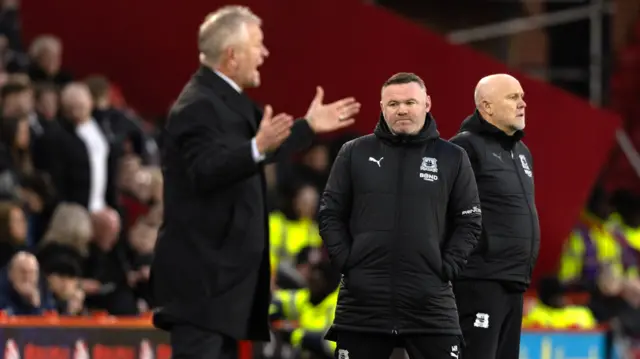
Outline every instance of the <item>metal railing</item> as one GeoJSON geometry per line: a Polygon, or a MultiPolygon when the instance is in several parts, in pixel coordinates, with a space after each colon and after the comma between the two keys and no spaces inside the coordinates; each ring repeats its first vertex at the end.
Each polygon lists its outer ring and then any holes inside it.
{"type": "Polygon", "coordinates": [[[589,79],[590,101],[595,107],[603,104],[603,68],[604,64],[603,57],[603,27],[604,15],[613,13],[615,8],[613,3],[605,0],[594,0],[591,4],[555,12],[512,19],[472,28],[454,31],[447,36],[452,43],[462,44],[497,38],[546,27],[559,25],[586,19],[590,20],[590,56],[589,79]]]}
{"type": "MultiPolygon", "coordinates": [[[[590,101],[593,106],[601,106],[603,102],[603,68],[604,64],[603,31],[604,15],[615,13],[615,7],[612,2],[605,0],[593,0],[591,4],[555,12],[507,20],[477,27],[455,31],[448,35],[449,41],[458,44],[463,44],[511,35],[540,28],[559,25],[586,19],[590,21],[590,50],[589,83],[590,101]]],[[[640,154],[623,128],[616,130],[616,139],[618,144],[637,175],[640,179],[640,154]]],[[[554,69],[549,69],[552,74],[554,69]]]]}

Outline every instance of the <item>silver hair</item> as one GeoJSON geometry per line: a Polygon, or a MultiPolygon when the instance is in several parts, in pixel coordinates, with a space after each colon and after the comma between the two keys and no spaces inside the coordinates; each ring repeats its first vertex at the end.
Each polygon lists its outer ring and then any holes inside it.
{"type": "Polygon", "coordinates": [[[56,36],[47,34],[39,36],[33,40],[30,46],[29,50],[29,54],[32,58],[36,58],[40,57],[45,50],[62,51],[62,43],[60,39],[56,36]]]}
{"type": "Polygon", "coordinates": [[[239,42],[248,37],[248,33],[245,24],[250,23],[261,25],[262,20],[247,7],[236,5],[231,5],[223,7],[208,15],[200,26],[198,37],[198,48],[202,58],[214,63],[219,61],[222,54],[226,48],[239,42]]]}
{"type": "Polygon", "coordinates": [[[81,97],[85,97],[91,99],[92,99],[91,93],[89,87],[85,83],[81,82],[73,82],[66,85],[61,91],[60,96],[60,102],[65,103],[72,99],[81,97]]]}

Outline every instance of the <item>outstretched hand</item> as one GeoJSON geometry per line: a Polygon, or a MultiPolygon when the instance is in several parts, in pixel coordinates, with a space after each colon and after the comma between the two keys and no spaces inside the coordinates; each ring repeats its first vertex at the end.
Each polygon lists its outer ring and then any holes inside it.
{"type": "Polygon", "coordinates": [[[282,144],[291,133],[290,129],[293,123],[293,117],[285,113],[281,113],[277,115],[273,116],[273,110],[271,106],[267,104],[256,136],[256,144],[260,153],[264,154],[275,149],[282,144]]]}
{"type": "Polygon", "coordinates": [[[310,105],[305,117],[312,129],[317,133],[323,133],[335,131],[352,125],[355,121],[354,116],[359,113],[361,105],[352,97],[344,98],[329,104],[323,104],[324,90],[318,86],[316,90],[316,94],[310,105]]]}

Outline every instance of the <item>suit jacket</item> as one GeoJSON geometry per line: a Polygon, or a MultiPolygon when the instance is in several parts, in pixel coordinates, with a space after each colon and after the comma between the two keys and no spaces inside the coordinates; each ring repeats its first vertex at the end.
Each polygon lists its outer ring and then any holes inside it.
{"type": "MultiPolygon", "coordinates": [[[[76,133],[75,126],[68,120],[62,119],[59,127],[50,127],[47,136],[51,136],[50,141],[55,145],[48,145],[51,150],[49,156],[54,158],[47,160],[47,166],[43,169],[50,174],[57,191],[59,201],[71,202],[76,203],[88,208],[90,200],[91,180],[91,167],[88,149],[84,142],[76,133]]],[[[108,142],[109,148],[109,154],[107,164],[107,184],[105,196],[105,201],[108,206],[119,209],[116,185],[118,163],[121,156],[121,149],[118,143],[108,142]]]]}
{"type": "Polygon", "coordinates": [[[151,278],[155,302],[158,306],[153,320],[157,328],[168,330],[176,323],[186,323],[225,334],[236,339],[269,340],[268,309],[270,302],[270,273],[268,227],[266,204],[266,184],[262,166],[294,151],[308,147],[314,138],[307,121],[299,120],[294,123],[291,135],[275,154],[269,155],[266,161],[257,164],[252,157],[251,140],[256,134],[262,115],[261,110],[244,94],[240,94],[210,69],[201,67],[186,85],[170,112],[163,136],[162,157],[164,181],[164,221],[157,240],[151,278]]]}

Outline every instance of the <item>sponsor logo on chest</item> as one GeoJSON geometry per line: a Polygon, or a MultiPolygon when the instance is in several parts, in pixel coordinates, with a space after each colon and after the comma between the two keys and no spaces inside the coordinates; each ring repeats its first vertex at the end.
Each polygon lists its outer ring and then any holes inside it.
{"type": "Polygon", "coordinates": [[[420,166],[420,170],[419,177],[426,181],[433,182],[438,181],[438,167],[436,158],[428,157],[423,157],[422,162],[420,166]]]}

